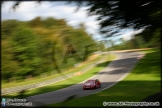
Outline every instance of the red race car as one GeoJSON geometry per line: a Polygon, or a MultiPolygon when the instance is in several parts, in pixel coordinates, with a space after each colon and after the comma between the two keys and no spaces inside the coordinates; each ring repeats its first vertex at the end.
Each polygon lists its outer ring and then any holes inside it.
{"type": "Polygon", "coordinates": [[[92,78],[91,80],[87,80],[85,84],[84,82],[83,88],[84,90],[87,89],[91,89],[100,88],[101,86],[101,84],[99,80],[97,79],[93,80],[92,78]]]}

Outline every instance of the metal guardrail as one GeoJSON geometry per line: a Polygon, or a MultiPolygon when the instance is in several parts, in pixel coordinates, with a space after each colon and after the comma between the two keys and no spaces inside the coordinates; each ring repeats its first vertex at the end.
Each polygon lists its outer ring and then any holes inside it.
{"type": "MultiPolygon", "coordinates": [[[[69,74],[55,78],[48,80],[37,83],[30,84],[21,86],[13,87],[9,88],[5,88],[1,90],[2,95],[4,95],[14,93],[19,92],[23,90],[29,90],[37,88],[51,84],[64,80],[72,77],[76,75],[74,73],[70,73],[72,74],[69,74]]],[[[100,60],[97,62],[93,64],[92,64],[89,66],[81,70],[80,72],[83,73],[87,71],[95,66],[100,63],[104,61],[104,59],[100,60]]]]}
{"type": "Polygon", "coordinates": [[[38,83],[30,84],[22,86],[20,86],[9,88],[2,89],[2,95],[8,94],[16,92],[19,92],[23,90],[28,90],[40,87],[54,83],[64,80],[66,79],[64,78],[70,78],[74,76],[73,73],[71,74],[67,74],[69,75],[59,77],[44,81],[38,83]]]}

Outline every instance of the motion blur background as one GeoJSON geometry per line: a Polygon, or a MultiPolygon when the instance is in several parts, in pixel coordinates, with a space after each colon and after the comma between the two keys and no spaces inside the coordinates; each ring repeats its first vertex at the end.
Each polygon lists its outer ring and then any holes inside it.
{"type": "Polygon", "coordinates": [[[161,10],[160,6],[161,2],[157,0],[155,1],[146,1],[142,0],[130,1],[100,1],[93,1],[79,2],[75,1],[71,2],[65,1],[67,2],[59,1],[54,2],[46,1],[31,1],[33,2],[21,1],[16,2],[9,1],[5,2],[1,2],[2,8],[1,35],[2,55],[1,59],[2,63],[2,82],[4,83],[10,80],[14,80],[21,81],[28,77],[34,77],[46,73],[50,75],[57,72],[54,67],[52,58],[54,57],[57,59],[57,63],[62,72],[73,67],[78,63],[82,61],[70,58],[67,63],[62,63],[64,57],[69,48],[68,46],[70,43],[73,47],[74,52],[82,58],[85,53],[85,47],[88,45],[93,45],[91,48],[91,53],[98,51],[119,50],[130,49],[145,48],[149,47],[158,48],[161,46],[160,38],[161,40],[161,26],[160,28],[161,20],[161,10]]]}

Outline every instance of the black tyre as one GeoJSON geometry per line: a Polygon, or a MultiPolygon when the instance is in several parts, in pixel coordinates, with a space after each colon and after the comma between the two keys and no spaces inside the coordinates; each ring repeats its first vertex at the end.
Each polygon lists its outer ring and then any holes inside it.
{"type": "Polygon", "coordinates": [[[101,88],[101,84],[100,83],[99,88],[101,88]]]}
{"type": "Polygon", "coordinates": [[[97,88],[96,84],[94,88],[96,89],[97,88]]]}

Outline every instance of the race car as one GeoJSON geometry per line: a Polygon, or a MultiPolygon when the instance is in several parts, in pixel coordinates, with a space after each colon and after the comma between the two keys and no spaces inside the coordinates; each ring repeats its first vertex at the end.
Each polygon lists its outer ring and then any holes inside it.
{"type": "Polygon", "coordinates": [[[101,86],[101,84],[99,80],[97,79],[92,79],[88,80],[84,83],[83,87],[84,91],[86,89],[94,89],[102,87],[101,86]]]}

